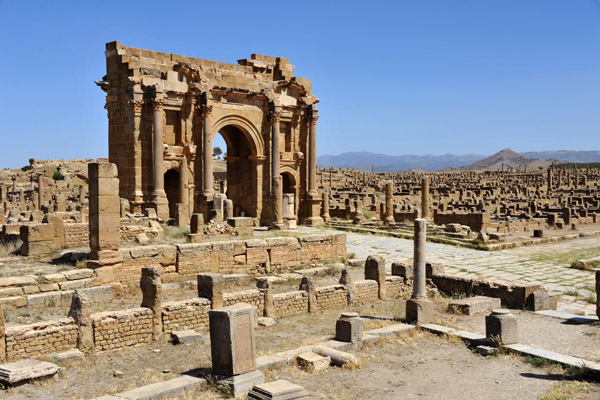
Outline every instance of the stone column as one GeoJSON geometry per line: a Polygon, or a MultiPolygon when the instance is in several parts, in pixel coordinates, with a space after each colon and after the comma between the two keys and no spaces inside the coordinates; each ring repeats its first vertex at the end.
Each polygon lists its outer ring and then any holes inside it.
{"type": "Polygon", "coordinates": [[[83,292],[77,289],[76,289],[73,294],[70,308],[68,316],[74,319],[75,323],[78,327],[77,348],[84,353],[90,353],[94,350],[93,327],[90,315],[90,301],[88,296],[83,292]]]}
{"type": "Polygon", "coordinates": [[[262,277],[257,279],[257,288],[262,291],[264,298],[264,303],[263,316],[271,318],[275,316],[274,300],[273,296],[272,285],[268,278],[262,277]]]}
{"type": "Polygon", "coordinates": [[[343,268],[339,282],[346,287],[347,295],[347,301],[348,305],[354,305],[356,302],[356,290],[355,283],[347,268],[343,268]]]}
{"type": "Polygon", "coordinates": [[[321,205],[321,198],[316,189],[316,157],[317,151],[316,132],[318,116],[318,112],[314,104],[310,108],[308,118],[309,123],[308,158],[308,189],[307,193],[308,217],[306,221],[307,225],[323,225],[323,220],[320,215],[321,205]]]}
{"type": "Polygon", "coordinates": [[[203,123],[203,168],[204,176],[203,195],[211,195],[214,193],[213,180],[213,169],[212,156],[213,152],[212,147],[212,140],[210,126],[210,115],[212,111],[212,106],[208,105],[204,105],[202,111],[204,120],[203,123]]]}
{"type": "Polygon", "coordinates": [[[142,182],[142,151],[141,130],[142,112],[143,108],[142,93],[136,93],[140,100],[130,101],[131,111],[133,119],[133,160],[134,168],[133,175],[134,189],[130,196],[131,211],[132,213],[141,214],[144,201],[143,197],[142,182]]]}
{"type": "Polygon", "coordinates": [[[177,209],[176,224],[179,226],[186,226],[189,224],[189,220],[190,216],[189,211],[190,210],[189,203],[188,182],[189,180],[188,175],[188,171],[187,158],[184,156],[180,162],[179,167],[180,174],[179,183],[179,200],[177,205],[177,209]]]}
{"type": "Polygon", "coordinates": [[[119,182],[116,165],[109,163],[89,163],[88,167],[89,185],[89,232],[90,256],[88,262],[88,267],[96,270],[97,275],[102,283],[109,283],[114,282],[114,268],[120,266],[122,259],[119,253],[120,237],[120,213],[119,182]]]}
{"type": "Polygon", "coordinates": [[[395,220],[394,221],[393,198],[393,183],[391,182],[386,183],[385,202],[385,215],[384,224],[389,225],[394,224],[395,220]]]}
{"type": "Polygon", "coordinates": [[[143,267],[140,282],[140,286],[143,296],[141,307],[150,308],[153,312],[153,337],[154,341],[159,341],[162,337],[162,315],[161,294],[162,290],[161,275],[161,269],[154,267],[143,267]]]}
{"type": "Polygon", "coordinates": [[[426,220],[429,219],[429,182],[427,177],[423,177],[422,179],[421,198],[422,196],[421,203],[421,217],[426,220]]]}
{"type": "Polygon", "coordinates": [[[5,321],[3,308],[1,304],[0,305],[0,363],[2,363],[6,361],[6,325],[5,321]]]}
{"type": "Polygon", "coordinates": [[[314,312],[318,309],[317,305],[316,294],[316,289],[313,281],[311,277],[304,275],[302,278],[299,290],[308,292],[308,312],[310,313],[314,312]]]}
{"type": "Polygon", "coordinates": [[[17,192],[16,180],[17,180],[16,176],[12,176],[12,192],[15,193],[17,192]]]}
{"type": "Polygon", "coordinates": [[[414,254],[413,289],[413,293],[411,298],[406,302],[406,317],[408,321],[422,324],[431,322],[433,319],[433,303],[427,299],[426,286],[426,219],[420,218],[415,220],[414,225],[414,254]]]}
{"type": "Polygon", "coordinates": [[[547,192],[549,193],[552,191],[553,183],[552,169],[548,167],[547,172],[547,192]]]}
{"type": "Polygon", "coordinates": [[[163,129],[163,102],[161,98],[156,98],[153,103],[153,188],[152,197],[155,205],[158,218],[165,220],[169,218],[169,211],[168,202],[164,188],[164,165],[163,158],[164,152],[163,129]]]}
{"type": "Polygon", "coordinates": [[[40,211],[41,210],[44,203],[44,176],[42,175],[38,175],[38,202],[37,207],[40,211]]]}
{"type": "Polygon", "coordinates": [[[327,222],[330,220],[329,207],[329,193],[327,190],[323,190],[322,197],[323,202],[322,203],[322,216],[323,220],[327,222]]]}

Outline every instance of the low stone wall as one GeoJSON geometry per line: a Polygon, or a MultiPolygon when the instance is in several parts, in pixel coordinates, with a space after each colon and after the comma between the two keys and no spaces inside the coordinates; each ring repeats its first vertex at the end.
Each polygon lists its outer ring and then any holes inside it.
{"type": "Polygon", "coordinates": [[[273,295],[275,316],[279,317],[302,314],[308,312],[308,293],[305,291],[292,291],[294,292],[289,292],[273,295]]]}
{"type": "Polygon", "coordinates": [[[152,329],[153,314],[152,310],[148,308],[135,308],[121,311],[114,311],[92,314],[91,316],[93,328],[95,351],[111,350],[148,343],[152,342],[152,329]]]}
{"type": "Polygon", "coordinates": [[[358,281],[355,283],[356,297],[356,302],[359,304],[374,302],[378,299],[378,285],[376,281],[372,280],[365,280],[363,281],[358,281]]]}
{"type": "Polygon", "coordinates": [[[197,330],[207,330],[209,325],[208,314],[212,303],[207,299],[199,298],[190,299],[163,303],[162,308],[162,321],[164,333],[169,334],[173,331],[190,329],[197,330]]]}
{"type": "Polygon", "coordinates": [[[346,307],[348,302],[347,297],[347,291],[344,285],[332,285],[330,286],[320,287],[315,290],[316,294],[317,306],[320,309],[329,309],[342,308],[346,307]]]}
{"type": "Polygon", "coordinates": [[[12,361],[25,358],[30,358],[50,353],[72,349],[77,346],[77,342],[78,328],[71,317],[58,320],[41,322],[33,324],[10,327],[6,328],[6,357],[7,361],[12,361]]]}
{"type": "Polygon", "coordinates": [[[251,289],[243,291],[228,293],[224,293],[223,298],[223,306],[229,306],[241,302],[253,305],[258,315],[262,315],[264,308],[264,296],[262,292],[257,289],[251,289]]]}
{"type": "Polygon", "coordinates": [[[406,285],[404,283],[404,278],[397,276],[387,276],[385,282],[386,294],[388,298],[395,298],[395,297],[409,294],[412,290],[412,286],[406,285]]]}

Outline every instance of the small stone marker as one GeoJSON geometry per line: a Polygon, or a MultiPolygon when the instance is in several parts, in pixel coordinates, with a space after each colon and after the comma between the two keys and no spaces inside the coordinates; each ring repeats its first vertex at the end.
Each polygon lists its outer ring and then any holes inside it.
{"type": "Polygon", "coordinates": [[[516,317],[510,314],[509,310],[503,309],[494,309],[491,314],[486,316],[486,339],[489,341],[499,340],[501,344],[505,345],[518,343],[518,326],[516,317]]]}
{"type": "Polygon", "coordinates": [[[311,351],[300,354],[296,359],[299,367],[304,370],[310,372],[318,372],[323,370],[327,368],[331,361],[331,357],[324,357],[315,353],[311,351]]]}
{"type": "Polygon", "coordinates": [[[310,397],[309,393],[302,387],[285,380],[278,380],[254,386],[248,394],[248,400],[267,400],[271,399],[276,400],[294,400],[309,399],[310,397]]]}
{"type": "Polygon", "coordinates": [[[345,342],[355,343],[361,340],[363,335],[363,324],[359,317],[358,313],[354,312],[346,312],[341,314],[341,316],[336,322],[336,335],[335,340],[345,342]]]}
{"type": "Polygon", "coordinates": [[[0,382],[10,385],[14,385],[19,383],[36,379],[49,377],[59,372],[61,368],[55,364],[47,362],[32,359],[28,359],[0,365],[0,382]]]}
{"type": "Polygon", "coordinates": [[[259,326],[267,327],[271,326],[276,325],[276,321],[272,318],[266,317],[260,317],[256,319],[259,326]]]}
{"type": "Polygon", "coordinates": [[[201,343],[203,340],[202,334],[199,333],[193,330],[183,330],[179,331],[172,331],[171,336],[173,344],[182,344],[201,343]]]}
{"type": "Polygon", "coordinates": [[[76,365],[84,361],[85,361],[85,356],[80,350],[76,349],[73,349],[59,353],[55,353],[52,357],[53,361],[57,362],[64,366],[71,366],[76,365]]]}

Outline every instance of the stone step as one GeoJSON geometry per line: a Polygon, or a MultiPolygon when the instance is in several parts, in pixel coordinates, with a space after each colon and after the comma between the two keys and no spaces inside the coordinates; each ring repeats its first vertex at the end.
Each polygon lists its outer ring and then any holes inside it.
{"type": "Polygon", "coordinates": [[[451,301],[448,308],[449,311],[457,314],[472,315],[478,313],[487,312],[488,310],[501,308],[501,300],[498,298],[483,296],[475,296],[462,299],[451,301]]]}

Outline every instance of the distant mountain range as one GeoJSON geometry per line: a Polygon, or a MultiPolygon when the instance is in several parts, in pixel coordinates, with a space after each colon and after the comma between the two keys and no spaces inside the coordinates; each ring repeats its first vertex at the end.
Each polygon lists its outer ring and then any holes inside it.
{"type": "Polygon", "coordinates": [[[382,154],[366,152],[352,152],[335,155],[324,155],[317,158],[318,167],[327,168],[331,167],[355,169],[370,171],[372,166],[376,172],[390,172],[412,170],[419,170],[434,171],[447,169],[482,170],[500,169],[503,162],[506,168],[516,168],[526,166],[530,169],[541,167],[545,168],[552,163],[575,162],[600,162],[600,151],[554,151],[517,153],[509,149],[505,149],[491,156],[470,154],[464,155],[447,154],[443,155],[409,155],[393,156],[382,154]]]}

